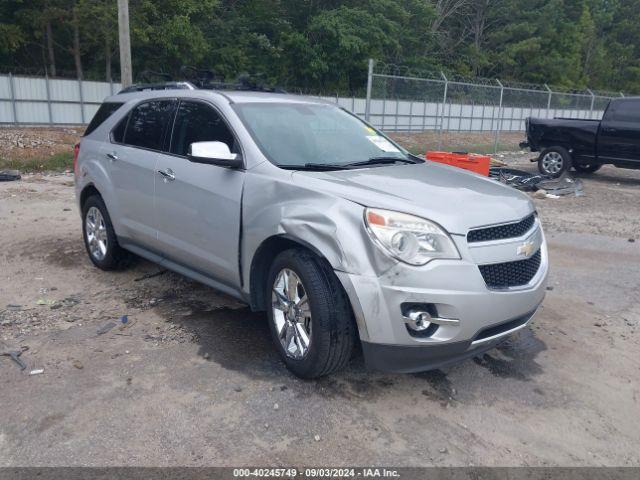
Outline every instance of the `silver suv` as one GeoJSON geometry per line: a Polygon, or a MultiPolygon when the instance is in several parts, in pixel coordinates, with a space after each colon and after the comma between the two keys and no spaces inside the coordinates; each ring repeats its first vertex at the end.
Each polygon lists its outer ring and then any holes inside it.
{"type": "Polygon", "coordinates": [[[89,259],[105,271],[122,267],[132,252],[244,301],[257,311],[266,311],[274,343],[287,367],[299,377],[315,378],[344,368],[360,344],[368,366],[388,371],[412,372],[436,368],[480,354],[496,345],[504,337],[528,324],[544,298],[548,265],[546,240],[530,198],[487,178],[418,158],[348,111],[320,100],[275,93],[185,89],[121,93],[105,100],[76,149],[76,192],[89,259]]]}

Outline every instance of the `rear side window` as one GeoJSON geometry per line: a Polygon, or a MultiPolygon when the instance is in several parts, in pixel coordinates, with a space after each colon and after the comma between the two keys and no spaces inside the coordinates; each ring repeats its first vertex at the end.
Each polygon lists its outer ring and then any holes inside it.
{"type": "Polygon", "coordinates": [[[208,141],[219,141],[227,144],[229,148],[232,152],[239,153],[235,144],[234,137],[218,112],[210,106],[199,102],[190,102],[181,102],[176,116],[171,145],[171,153],[183,156],[187,155],[191,144],[195,142],[208,141]]]}
{"type": "MultiPolygon", "coordinates": [[[[138,147],[156,150],[161,150],[163,145],[163,141],[169,125],[173,117],[177,102],[174,100],[154,100],[139,105],[131,111],[124,134],[123,143],[133,146],[138,147]]],[[[114,131],[114,140],[117,136],[117,127],[114,131]]]]}
{"type": "Polygon", "coordinates": [[[612,112],[611,119],[620,121],[635,122],[640,122],[640,99],[630,99],[628,100],[621,100],[613,102],[612,105],[613,110],[612,112]]]}
{"type": "Polygon", "coordinates": [[[123,105],[123,103],[115,102],[106,102],[101,105],[91,121],[84,132],[84,136],[87,136],[95,130],[117,110],[123,105]]]}

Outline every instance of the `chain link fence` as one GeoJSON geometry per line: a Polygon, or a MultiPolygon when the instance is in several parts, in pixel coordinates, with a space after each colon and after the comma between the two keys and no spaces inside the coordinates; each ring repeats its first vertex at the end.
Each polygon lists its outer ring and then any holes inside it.
{"type": "Polygon", "coordinates": [[[509,83],[498,80],[480,79],[469,80],[455,77],[449,77],[442,72],[417,72],[405,67],[380,63],[370,60],[365,105],[365,118],[375,126],[387,132],[406,135],[428,133],[430,144],[434,142],[433,134],[438,133],[438,149],[451,142],[444,141],[455,133],[463,133],[476,136],[482,150],[489,150],[488,144],[492,144],[491,150],[514,149],[525,128],[525,119],[529,117],[554,118],[600,119],[610,99],[624,94],[587,91],[583,92],[565,91],[545,85],[536,85],[509,83]]]}
{"type": "MultiPolygon", "coordinates": [[[[370,60],[366,93],[359,96],[319,95],[316,91],[314,96],[333,102],[365,118],[375,126],[397,138],[417,153],[424,153],[425,148],[485,152],[517,149],[518,142],[523,139],[524,121],[526,117],[600,119],[610,98],[623,95],[606,92],[572,92],[546,86],[508,83],[497,80],[478,79],[470,80],[445,75],[441,72],[417,72],[404,67],[379,63],[370,60]]],[[[104,98],[120,90],[120,83],[6,74],[0,74],[0,125],[84,125],[90,120],[104,98]]],[[[294,89],[292,93],[305,93],[294,89]]]]}

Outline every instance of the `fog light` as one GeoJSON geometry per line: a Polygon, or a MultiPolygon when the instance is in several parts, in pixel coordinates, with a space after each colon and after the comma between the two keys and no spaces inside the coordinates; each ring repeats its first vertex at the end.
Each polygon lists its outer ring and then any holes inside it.
{"type": "Polygon", "coordinates": [[[405,317],[405,321],[408,327],[414,331],[419,332],[425,331],[432,325],[431,321],[433,317],[428,312],[421,310],[410,310],[405,317]]]}

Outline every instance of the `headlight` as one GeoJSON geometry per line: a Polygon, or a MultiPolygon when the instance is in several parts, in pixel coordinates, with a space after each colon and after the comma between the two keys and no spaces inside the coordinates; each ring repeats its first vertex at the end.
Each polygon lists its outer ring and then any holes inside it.
{"type": "Polygon", "coordinates": [[[424,265],[434,259],[459,259],[460,255],[453,241],[446,231],[436,224],[428,220],[408,214],[385,210],[366,208],[365,213],[365,222],[368,231],[375,242],[393,257],[411,265],[424,265]]]}

